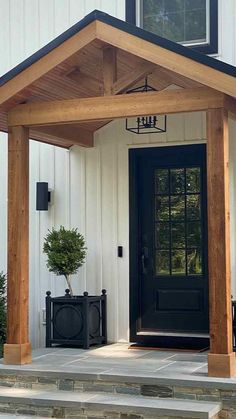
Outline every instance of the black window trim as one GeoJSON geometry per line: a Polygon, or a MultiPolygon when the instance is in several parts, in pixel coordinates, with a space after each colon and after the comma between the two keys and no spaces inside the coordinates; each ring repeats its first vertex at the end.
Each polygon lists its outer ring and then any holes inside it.
{"type": "MultiPolygon", "coordinates": [[[[210,35],[209,33],[210,38],[209,43],[192,45],[187,48],[190,48],[201,53],[208,54],[218,54],[218,0],[210,0],[210,35]]],[[[136,25],[136,0],[126,0],[126,22],[136,25]]]]}

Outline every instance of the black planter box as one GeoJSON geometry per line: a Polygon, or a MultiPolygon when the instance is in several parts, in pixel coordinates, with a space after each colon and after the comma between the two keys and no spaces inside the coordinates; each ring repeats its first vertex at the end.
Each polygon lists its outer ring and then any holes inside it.
{"type": "Polygon", "coordinates": [[[46,347],[50,347],[54,344],[58,344],[72,346],[81,346],[85,349],[87,349],[94,344],[107,344],[107,338],[106,305],[106,290],[102,290],[102,296],[90,296],[85,291],[83,296],[71,296],[68,289],[63,297],[51,297],[51,293],[49,290],[46,294],[46,347]]]}

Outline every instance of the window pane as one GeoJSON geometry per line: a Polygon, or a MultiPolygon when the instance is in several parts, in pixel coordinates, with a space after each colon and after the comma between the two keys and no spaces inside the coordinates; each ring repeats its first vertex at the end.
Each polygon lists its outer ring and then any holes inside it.
{"type": "Polygon", "coordinates": [[[143,28],[160,36],[163,36],[163,28],[164,8],[163,1],[157,0],[158,1],[148,0],[143,0],[143,28]]]}
{"type": "Polygon", "coordinates": [[[200,195],[188,195],[187,198],[187,216],[188,220],[199,220],[200,218],[200,195]]]}
{"type": "Polygon", "coordinates": [[[172,249],[175,248],[184,248],[185,246],[185,223],[173,223],[172,226],[171,230],[172,240],[172,249]]]}
{"type": "Polygon", "coordinates": [[[185,15],[185,36],[184,40],[190,42],[195,40],[199,40],[199,42],[203,42],[206,41],[206,12],[201,10],[193,10],[195,11],[186,12],[185,15]]]}
{"type": "Polygon", "coordinates": [[[188,248],[194,247],[192,248],[200,247],[201,245],[201,223],[199,222],[192,222],[187,224],[187,244],[188,248]]]}
{"type": "Polygon", "coordinates": [[[156,204],[156,220],[158,221],[162,221],[169,220],[169,197],[167,196],[156,196],[155,200],[156,204]]]}
{"type": "Polygon", "coordinates": [[[201,177],[200,172],[200,168],[187,168],[186,171],[186,187],[187,193],[196,193],[200,192],[201,177]]]}
{"type": "Polygon", "coordinates": [[[185,197],[183,196],[172,196],[171,199],[171,219],[175,221],[176,220],[183,220],[185,217],[185,197]]]}
{"type": "Polygon", "coordinates": [[[165,13],[173,12],[184,11],[185,0],[164,0],[164,9],[165,13]]]}
{"type": "Polygon", "coordinates": [[[206,20],[206,0],[142,0],[143,8],[143,13],[142,20],[144,29],[145,29],[158,35],[177,42],[205,42],[206,40],[207,27],[206,20]]]}
{"type": "Polygon", "coordinates": [[[160,223],[156,224],[156,247],[161,249],[169,249],[170,243],[169,224],[170,223],[161,222],[163,223],[160,223]]]}
{"type": "Polygon", "coordinates": [[[176,194],[184,193],[185,191],[185,176],[184,169],[172,169],[170,173],[171,173],[171,193],[176,194]]]}
{"type": "Polygon", "coordinates": [[[163,24],[163,37],[176,42],[184,42],[185,38],[184,33],[184,12],[180,12],[176,13],[170,13],[166,15],[163,24]]]}
{"type": "Polygon", "coordinates": [[[159,275],[170,275],[170,258],[169,251],[159,251],[157,252],[156,253],[156,274],[159,275]]]}
{"type": "Polygon", "coordinates": [[[167,169],[160,169],[155,172],[156,187],[156,193],[159,194],[164,194],[162,193],[168,194],[169,192],[169,170],[167,169]]]}
{"type": "Polygon", "coordinates": [[[187,270],[189,275],[203,274],[202,273],[202,257],[200,249],[191,249],[193,250],[189,250],[187,254],[187,270]]]}
{"type": "Polygon", "coordinates": [[[183,250],[174,250],[176,251],[172,251],[172,257],[171,261],[172,265],[172,273],[173,275],[178,274],[186,274],[186,258],[185,251],[183,250]]]}
{"type": "Polygon", "coordinates": [[[185,0],[185,8],[187,11],[190,10],[196,10],[201,9],[206,11],[206,0],[185,0]]]}

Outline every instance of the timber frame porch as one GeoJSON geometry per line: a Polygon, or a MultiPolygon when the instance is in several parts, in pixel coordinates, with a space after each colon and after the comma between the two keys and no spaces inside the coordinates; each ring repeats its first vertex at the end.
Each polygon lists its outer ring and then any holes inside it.
{"type": "Polygon", "coordinates": [[[28,334],[29,270],[29,138],[67,148],[73,145],[94,147],[93,133],[113,119],[145,115],[205,111],[207,116],[208,228],[208,245],[210,328],[210,352],[208,356],[208,375],[219,377],[233,377],[236,373],[236,361],[233,351],[231,295],[230,258],[229,170],[229,147],[228,117],[236,118],[236,68],[197,53],[187,48],[148,33],[100,12],[95,11],[0,79],[0,129],[8,133],[8,320],[7,344],[4,349],[4,360],[6,364],[22,364],[31,362],[31,347],[28,334]],[[147,75],[151,83],[158,91],[150,93],[124,94],[128,90],[147,75]],[[176,85],[176,90],[168,90],[169,85],[176,85]]]}

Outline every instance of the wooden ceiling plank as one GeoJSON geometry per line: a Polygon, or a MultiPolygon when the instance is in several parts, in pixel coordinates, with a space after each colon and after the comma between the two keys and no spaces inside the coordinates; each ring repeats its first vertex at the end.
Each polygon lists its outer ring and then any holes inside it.
{"type": "Polygon", "coordinates": [[[51,136],[58,139],[61,139],[67,143],[69,142],[70,144],[83,146],[84,147],[93,147],[94,145],[94,141],[93,134],[92,132],[78,126],[66,125],[55,125],[57,126],[52,126],[36,127],[37,132],[51,136]]]}
{"type": "Polygon", "coordinates": [[[197,82],[232,96],[236,97],[236,87],[235,78],[227,74],[193,60],[189,58],[169,50],[128,33],[104,23],[104,22],[97,21],[97,38],[104,42],[108,43],[113,46],[124,50],[141,58],[151,62],[176,73],[184,76],[197,82]]]}
{"type": "Polygon", "coordinates": [[[155,70],[153,74],[157,76],[162,79],[169,80],[170,84],[174,84],[180,87],[185,88],[204,87],[203,85],[182,75],[175,73],[172,71],[167,70],[159,66],[157,70],[155,70]]]}
{"type": "Polygon", "coordinates": [[[99,120],[112,119],[142,115],[175,113],[186,112],[202,111],[207,109],[223,107],[225,95],[211,89],[205,88],[191,89],[167,90],[158,92],[138,93],[126,95],[107,96],[101,97],[67,100],[48,102],[41,102],[16,106],[8,115],[8,122],[9,126],[24,125],[24,126],[43,125],[53,125],[99,120]]]}

